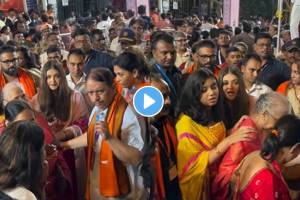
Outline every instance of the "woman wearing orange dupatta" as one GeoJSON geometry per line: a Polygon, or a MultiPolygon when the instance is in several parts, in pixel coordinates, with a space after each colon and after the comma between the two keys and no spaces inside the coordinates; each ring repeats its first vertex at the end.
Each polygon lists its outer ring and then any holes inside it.
{"type": "Polygon", "coordinates": [[[300,114],[300,61],[297,61],[293,63],[291,67],[291,80],[287,81],[283,83],[277,88],[277,92],[281,93],[282,94],[287,97],[287,98],[291,104],[294,112],[299,118],[300,114]]]}
{"type": "Polygon", "coordinates": [[[209,190],[210,180],[213,176],[212,171],[213,173],[217,161],[231,144],[249,139],[248,132],[251,131],[247,128],[239,129],[239,133],[230,136],[226,138],[226,130],[222,121],[223,119],[223,113],[220,105],[218,84],[216,79],[210,70],[203,68],[198,71],[190,75],[184,87],[179,104],[179,108],[178,112],[180,115],[176,124],[176,129],[178,141],[177,155],[178,171],[181,192],[184,200],[202,200],[211,199],[209,190]]]}
{"type": "Polygon", "coordinates": [[[135,92],[141,87],[149,85],[149,84],[145,82],[145,78],[149,73],[148,67],[142,57],[137,54],[128,51],[121,54],[114,60],[113,65],[114,71],[116,75],[115,82],[116,80],[116,87],[119,94],[123,96],[128,103],[132,106],[133,106],[132,102],[135,92]]]}

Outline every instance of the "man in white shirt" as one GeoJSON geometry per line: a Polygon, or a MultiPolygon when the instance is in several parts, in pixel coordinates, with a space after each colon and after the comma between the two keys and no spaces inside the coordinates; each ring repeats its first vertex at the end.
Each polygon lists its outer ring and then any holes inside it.
{"type": "Polygon", "coordinates": [[[272,90],[271,88],[261,82],[260,82],[256,79],[262,65],[262,62],[260,58],[257,54],[248,54],[244,59],[242,63],[241,70],[243,74],[244,84],[245,84],[246,92],[250,95],[255,96],[253,97],[259,98],[260,95],[271,92],[272,90]]]}
{"type": "Polygon", "coordinates": [[[67,54],[68,56],[68,51],[65,50],[61,39],[59,35],[57,33],[53,32],[52,32],[48,34],[47,37],[46,41],[47,47],[46,51],[41,54],[40,57],[40,61],[42,68],[47,61],[48,61],[47,50],[48,48],[52,46],[56,46],[60,48],[60,53],[62,56],[62,60],[66,60],[67,54]]]}
{"type": "Polygon", "coordinates": [[[115,90],[112,72],[104,68],[97,68],[91,70],[87,78],[86,89],[91,101],[95,106],[90,116],[89,127],[88,132],[74,139],[68,141],[61,144],[62,147],[69,148],[77,148],[87,146],[88,160],[87,194],[85,198],[89,200],[108,199],[124,199],[133,188],[133,178],[130,174],[141,160],[142,156],[141,152],[144,146],[142,135],[142,130],[138,119],[130,107],[115,90]],[[108,154],[113,154],[108,158],[102,156],[104,151],[108,154]],[[103,166],[106,170],[104,174],[102,170],[103,166]],[[122,116],[121,118],[117,116],[122,116]]]}
{"type": "Polygon", "coordinates": [[[80,49],[74,49],[70,51],[68,56],[67,59],[67,65],[69,72],[69,73],[66,77],[68,85],[71,89],[81,92],[84,92],[85,84],[85,80],[86,76],[83,71],[85,59],[85,55],[83,51],[80,49]]]}

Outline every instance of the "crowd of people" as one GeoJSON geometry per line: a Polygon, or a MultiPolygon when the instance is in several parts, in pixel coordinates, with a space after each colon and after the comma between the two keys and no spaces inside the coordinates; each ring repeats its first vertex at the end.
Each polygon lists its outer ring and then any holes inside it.
{"type": "Polygon", "coordinates": [[[299,36],[292,39],[289,27],[284,24],[278,39],[278,28],[273,21],[254,19],[242,21],[238,28],[225,25],[222,18],[191,15],[175,18],[170,14],[160,14],[154,6],[147,17],[145,6],[139,6],[136,14],[132,11],[123,12],[108,10],[96,16],[76,17],[73,11],[70,18],[59,23],[50,4],[44,12],[32,10],[28,13],[18,12],[12,8],[5,14],[0,11],[0,166],[0,199],[39,200],[118,200],[123,199],[146,200],[176,200],[279,199],[284,200],[299,199],[300,135],[300,43],[299,36]],[[133,98],[137,90],[145,86],[153,86],[162,93],[164,100],[163,108],[157,115],[148,118],[142,116],[134,109],[133,98]]]}

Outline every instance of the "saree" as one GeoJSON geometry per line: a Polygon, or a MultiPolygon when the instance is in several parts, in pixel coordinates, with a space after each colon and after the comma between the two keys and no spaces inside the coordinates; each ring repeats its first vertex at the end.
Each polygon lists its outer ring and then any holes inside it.
{"type": "Polygon", "coordinates": [[[249,127],[254,128],[255,132],[250,133],[254,135],[254,139],[250,141],[246,142],[240,142],[233,144],[227,149],[218,168],[217,174],[212,183],[212,194],[215,200],[228,200],[228,185],[233,173],[245,156],[252,152],[260,149],[260,144],[261,144],[260,140],[258,136],[261,135],[255,124],[249,116],[243,116],[239,121],[233,128],[233,132],[241,127],[249,127]]]}
{"type": "Polygon", "coordinates": [[[179,183],[182,195],[182,199],[187,200],[200,200],[210,199],[209,185],[209,181],[210,177],[209,170],[211,166],[209,166],[209,151],[215,147],[225,138],[226,134],[226,130],[224,124],[221,122],[215,124],[211,126],[203,126],[192,120],[189,116],[182,114],[179,118],[176,124],[176,129],[178,141],[177,154],[177,163],[179,178],[179,183]]]}
{"type": "Polygon", "coordinates": [[[260,152],[254,152],[247,156],[246,156],[234,173],[230,182],[230,197],[226,199],[235,200],[246,200],[251,199],[266,200],[264,199],[273,200],[291,200],[288,188],[282,175],[282,171],[279,164],[276,160],[267,163],[267,165],[260,168],[254,171],[246,170],[253,167],[256,160],[254,157],[260,152]]]}

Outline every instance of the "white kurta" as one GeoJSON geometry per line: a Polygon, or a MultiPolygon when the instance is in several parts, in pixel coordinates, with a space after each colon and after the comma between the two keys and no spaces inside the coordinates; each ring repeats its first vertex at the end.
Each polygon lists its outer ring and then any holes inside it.
{"type": "MultiPolygon", "coordinates": [[[[143,150],[144,144],[142,137],[142,130],[139,121],[137,117],[132,110],[130,106],[128,106],[125,111],[121,128],[121,138],[123,142],[141,151],[143,150]]],[[[98,139],[95,144],[95,160],[94,164],[93,169],[90,173],[90,176],[91,200],[101,200],[103,199],[118,200],[123,198],[104,198],[99,192],[99,180],[101,175],[99,173],[99,155],[101,147],[102,138],[100,134],[98,139]]],[[[127,170],[130,177],[131,185],[132,188],[139,183],[137,183],[138,175],[138,171],[136,166],[127,165],[127,170]]],[[[108,108],[102,111],[98,111],[98,107],[94,107],[90,116],[89,123],[90,123],[95,112],[100,112],[105,118],[108,108]]]]}

